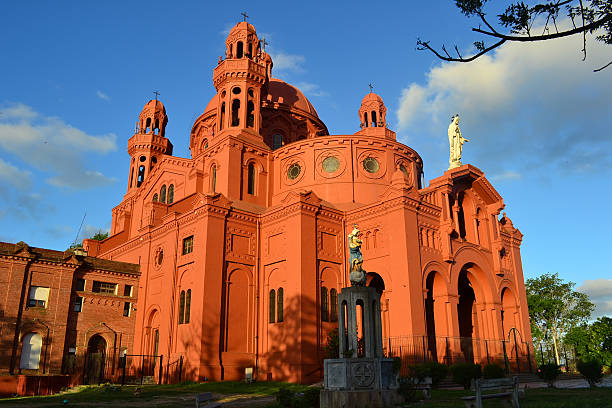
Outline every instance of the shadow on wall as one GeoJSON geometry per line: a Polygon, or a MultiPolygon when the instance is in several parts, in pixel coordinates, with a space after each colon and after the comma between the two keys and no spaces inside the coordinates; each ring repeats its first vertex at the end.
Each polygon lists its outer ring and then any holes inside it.
{"type": "MultiPolygon", "coordinates": [[[[317,305],[310,298],[293,296],[287,298],[284,302],[283,321],[270,323],[270,315],[264,316],[263,330],[268,330],[267,350],[262,350],[262,354],[265,358],[259,359],[262,363],[259,370],[260,379],[285,380],[303,383],[310,383],[318,381],[322,376],[322,364],[324,356],[322,348],[323,344],[319,345],[318,339],[322,337],[317,305]]],[[[270,312],[268,307],[265,312],[270,312]]]]}

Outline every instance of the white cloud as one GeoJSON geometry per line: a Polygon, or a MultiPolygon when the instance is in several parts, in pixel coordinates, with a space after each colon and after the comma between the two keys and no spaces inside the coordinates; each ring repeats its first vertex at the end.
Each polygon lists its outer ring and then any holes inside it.
{"type": "Polygon", "coordinates": [[[0,158],[0,181],[11,185],[21,190],[26,190],[30,188],[31,184],[31,173],[25,170],[21,170],[0,158]]]}
{"type": "Polygon", "coordinates": [[[312,97],[317,97],[328,96],[329,94],[321,89],[318,84],[311,83],[307,82],[298,82],[293,85],[300,90],[305,94],[312,97]]]}
{"type": "Polygon", "coordinates": [[[609,101],[612,94],[611,70],[593,74],[593,69],[602,66],[609,61],[609,46],[590,39],[588,45],[588,58],[584,63],[581,57],[582,37],[577,36],[540,43],[507,44],[471,63],[440,63],[429,70],[425,84],[411,83],[402,91],[397,112],[400,135],[424,135],[443,161],[447,158],[446,133],[451,116],[460,113],[462,134],[472,141],[464,147],[463,163],[474,163],[501,178],[515,178],[531,169],[548,166],[551,170],[572,171],[591,171],[597,169],[608,169],[612,163],[612,141],[608,117],[612,117],[612,105],[609,101]]]}
{"type": "Polygon", "coordinates": [[[16,155],[24,162],[42,171],[55,174],[47,180],[53,184],[74,188],[83,188],[112,183],[113,179],[107,178],[98,172],[86,169],[82,158],[85,153],[90,152],[104,154],[116,149],[116,135],[111,133],[99,136],[90,135],[79,129],[75,128],[55,117],[48,117],[38,114],[29,107],[22,104],[0,108],[0,149],[16,155]],[[90,176],[88,180],[84,182],[90,176]]]}
{"type": "Polygon", "coordinates": [[[596,308],[593,317],[608,316],[612,316],[612,279],[607,279],[599,278],[601,279],[585,280],[580,287],[576,289],[587,294],[592,302],[596,305],[596,308]]]}
{"type": "Polygon", "coordinates": [[[273,70],[278,71],[304,72],[303,64],[307,61],[303,55],[296,55],[281,53],[272,53],[270,54],[273,61],[273,70]]]}
{"type": "Polygon", "coordinates": [[[110,97],[106,94],[99,90],[98,91],[97,89],[96,94],[99,98],[108,102],[110,102],[110,97]]]}
{"type": "Polygon", "coordinates": [[[511,180],[517,180],[522,178],[522,175],[514,171],[509,170],[502,173],[491,176],[490,178],[492,181],[511,180]]]}

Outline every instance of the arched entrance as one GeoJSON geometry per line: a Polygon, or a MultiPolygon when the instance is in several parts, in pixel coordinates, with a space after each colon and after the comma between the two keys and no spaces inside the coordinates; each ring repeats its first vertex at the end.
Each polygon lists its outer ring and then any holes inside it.
{"type": "Polygon", "coordinates": [[[425,313],[425,321],[427,340],[427,351],[431,359],[435,361],[444,361],[448,363],[452,362],[450,348],[452,345],[449,338],[452,335],[450,331],[452,326],[448,323],[449,313],[448,307],[449,303],[449,293],[447,283],[442,274],[434,270],[427,274],[424,284],[426,293],[424,301],[425,313]]]}
{"type": "Polygon", "coordinates": [[[106,352],[107,344],[105,339],[101,335],[97,334],[89,338],[86,357],[86,367],[85,371],[86,379],[86,383],[91,384],[98,384],[104,380],[106,357],[106,352]]]}
{"type": "Polygon", "coordinates": [[[389,348],[390,319],[389,318],[389,302],[385,294],[385,289],[386,289],[384,280],[377,272],[366,272],[366,285],[376,288],[377,291],[380,296],[381,320],[383,344],[383,349],[389,348]]]}
{"type": "Polygon", "coordinates": [[[474,362],[474,354],[472,338],[474,326],[473,321],[473,312],[475,301],[475,293],[471,283],[468,277],[468,272],[466,269],[462,269],[459,275],[458,284],[458,293],[459,299],[457,307],[459,328],[461,354],[466,362],[474,362]]]}

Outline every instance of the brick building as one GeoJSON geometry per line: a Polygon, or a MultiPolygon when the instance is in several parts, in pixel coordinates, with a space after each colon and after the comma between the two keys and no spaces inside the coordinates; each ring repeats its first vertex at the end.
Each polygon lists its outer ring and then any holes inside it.
{"type": "Polygon", "coordinates": [[[57,251],[31,247],[22,242],[16,244],[0,243],[0,373],[23,374],[57,374],[62,373],[83,374],[78,380],[93,382],[102,377],[110,378],[117,373],[118,356],[125,350],[131,350],[133,346],[139,271],[138,265],[85,256],[82,250],[57,251]],[[76,372],[85,368],[88,372],[76,372]]]}

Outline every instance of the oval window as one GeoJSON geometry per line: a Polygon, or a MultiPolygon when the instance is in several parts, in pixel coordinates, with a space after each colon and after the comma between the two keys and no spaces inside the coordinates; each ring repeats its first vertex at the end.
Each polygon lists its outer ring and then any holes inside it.
{"type": "Polygon", "coordinates": [[[146,156],[140,156],[139,160],[141,161],[139,162],[145,162],[146,160],[146,156]]]}
{"type": "Polygon", "coordinates": [[[158,266],[162,264],[164,256],[163,250],[159,250],[159,251],[156,258],[156,263],[158,266]]]}
{"type": "Polygon", "coordinates": [[[333,156],[332,156],[325,158],[322,163],[322,166],[325,171],[329,173],[333,173],[337,171],[340,167],[340,163],[339,159],[333,156]]]}
{"type": "Polygon", "coordinates": [[[241,93],[241,89],[238,87],[234,88],[233,87],[232,92],[233,94],[237,95],[241,93]]]}
{"type": "Polygon", "coordinates": [[[287,174],[288,178],[292,180],[296,179],[299,175],[301,171],[301,167],[298,163],[294,163],[288,167],[287,174]]]}
{"type": "Polygon", "coordinates": [[[363,162],[363,166],[366,171],[370,173],[375,173],[379,170],[380,166],[379,163],[376,158],[372,157],[368,156],[370,157],[365,158],[363,162]]]}

